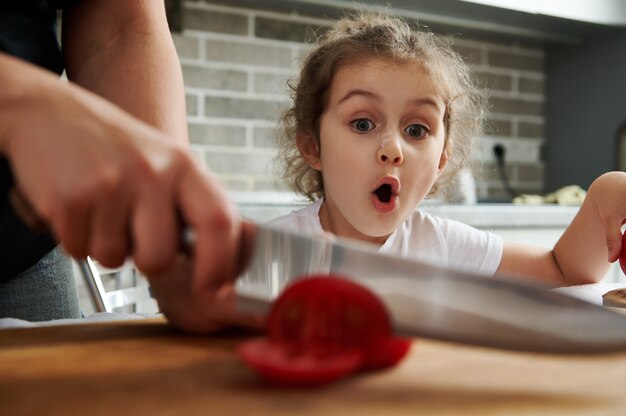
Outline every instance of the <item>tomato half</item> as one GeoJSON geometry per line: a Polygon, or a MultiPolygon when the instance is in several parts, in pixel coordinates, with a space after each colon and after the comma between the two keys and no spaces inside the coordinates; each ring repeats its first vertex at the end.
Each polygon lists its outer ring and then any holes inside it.
{"type": "Polygon", "coordinates": [[[274,342],[267,338],[260,338],[243,343],[238,348],[238,354],[243,360],[260,374],[276,383],[291,386],[313,386],[327,383],[336,380],[354,372],[362,365],[363,355],[359,350],[339,349],[324,352],[318,351],[302,350],[286,343],[274,342]]]}
{"type": "Polygon", "coordinates": [[[389,337],[382,343],[377,346],[378,348],[376,352],[370,356],[364,369],[380,369],[393,366],[401,361],[409,351],[412,344],[411,340],[399,337],[389,337]]]}
{"type": "Polygon", "coordinates": [[[376,295],[366,288],[352,281],[336,276],[312,276],[297,280],[286,288],[274,304],[268,319],[268,338],[262,341],[250,341],[249,345],[245,344],[239,349],[240,357],[264,376],[278,382],[296,384],[317,384],[333,380],[359,369],[369,370],[387,367],[395,364],[407,354],[411,344],[409,340],[393,337],[387,311],[376,295]]]}

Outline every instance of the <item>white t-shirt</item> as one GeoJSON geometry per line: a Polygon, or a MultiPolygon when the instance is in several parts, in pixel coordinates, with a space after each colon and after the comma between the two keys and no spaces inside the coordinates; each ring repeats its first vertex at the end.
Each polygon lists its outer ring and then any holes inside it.
{"type": "MultiPolygon", "coordinates": [[[[503,248],[503,242],[501,237],[489,232],[482,231],[454,220],[444,219],[417,210],[394,231],[378,251],[396,254],[432,264],[490,276],[496,272],[501,260],[503,248]]],[[[269,221],[270,225],[311,235],[319,235],[324,233],[319,218],[319,210],[323,200],[319,200],[306,207],[288,214],[269,221]]]]}

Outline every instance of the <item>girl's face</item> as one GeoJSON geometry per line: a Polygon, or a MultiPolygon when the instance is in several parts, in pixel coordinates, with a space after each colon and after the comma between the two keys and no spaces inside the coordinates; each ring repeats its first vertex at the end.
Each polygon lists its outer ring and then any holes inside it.
{"type": "Polygon", "coordinates": [[[363,63],[341,66],[335,74],[330,89],[327,105],[320,121],[320,145],[318,150],[313,140],[300,138],[300,147],[308,163],[322,173],[326,198],[320,210],[320,219],[324,229],[338,235],[382,244],[391,233],[412,213],[427,194],[446,164],[444,119],[445,105],[436,87],[420,65],[394,62],[377,57],[363,63]]]}

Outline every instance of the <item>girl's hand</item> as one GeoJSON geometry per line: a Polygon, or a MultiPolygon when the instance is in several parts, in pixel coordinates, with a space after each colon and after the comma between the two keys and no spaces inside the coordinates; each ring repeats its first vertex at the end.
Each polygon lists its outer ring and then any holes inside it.
{"type": "Polygon", "coordinates": [[[616,171],[604,174],[595,180],[592,184],[587,195],[595,205],[604,227],[604,231],[606,236],[606,243],[608,250],[608,262],[614,262],[620,257],[622,250],[622,238],[621,227],[626,221],[626,173],[616,171]]]}

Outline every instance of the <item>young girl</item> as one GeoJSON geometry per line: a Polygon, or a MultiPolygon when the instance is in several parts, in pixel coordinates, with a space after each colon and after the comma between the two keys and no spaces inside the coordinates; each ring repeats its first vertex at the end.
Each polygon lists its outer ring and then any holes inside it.
{"type": "Polygon", "coordinates": [[[279,141],[286,179],[294,190],[314,201],[310,206],[272,221],[273,225],[311,234],[328,232],[340,236],[375,243],[381,250],[486,275],[497,273],[527,276],[560,285],[569,285],[595,282],[605,275],[610,263],[618,258],[621,248],[620,228],[626,217],[626,173],[618,172],[606,173],[593,183],[578,214],[552,250],[502,242],[502,238],[458,222],[439,218],[417,210],[423,199],[444,184],[461,168],[469,152],[472,139],[480,136],[484,101],[469,69],[451,48],[431,33],[412,31],[406,22],[381,14],[363,14],[357,17],[343,19],[321,39],[306,59],[297,84],[293,89],[293,105],[283,119],[285,134],[279,141]]]}

